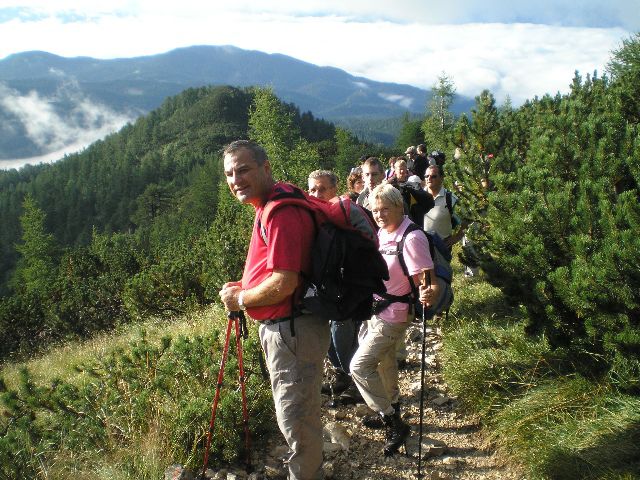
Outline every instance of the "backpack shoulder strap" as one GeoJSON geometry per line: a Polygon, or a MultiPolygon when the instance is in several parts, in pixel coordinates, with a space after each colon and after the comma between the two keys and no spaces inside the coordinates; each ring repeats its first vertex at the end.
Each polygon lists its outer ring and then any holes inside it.
{"type": "Polygon", "coordinates": [[[451,216],[453,216],[453,207],[452,196],[451,192],[447,190],[445,195],[446,205],[447,209],[448,209],[451,216]]]}
{"type": "Polygon", "coordinates": [[[290,188],[276,187],[274,193],[269,199],[257,221],[260,235],[264,243],[268,245],[268,239],[265,225],[274,211],[283,206],[291,205],[303,208],[308,211],[314,221],[314,225],[317,225],[314,207],[307,199],[303,191],[293,185],[289,185],[290,188]]]}
{"type": "Polygon", "coordinates": [[[411,287],[412,294],[415,300],[418,296],[418,289],[414,282],[413,278],[409,273],[403,254],[405,241],[408,234],[412,232],[417,230],[422,231],[419,226],[411,222],[405,230],[400,241],[397,245],[397,254],[400,265],[405,276],[407,277],[411,287]]]}

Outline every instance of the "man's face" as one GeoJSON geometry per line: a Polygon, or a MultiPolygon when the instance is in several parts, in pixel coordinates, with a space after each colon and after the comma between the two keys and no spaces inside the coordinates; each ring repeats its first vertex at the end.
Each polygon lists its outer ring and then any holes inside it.
{"type": "Polygon", "coordinates": [[[407,167],[405,163],[396,162],[394,165],[394,173],[399,182],[406,182],[409,176],[409,172],[407,167]]]}
{"type": "Polygon", "coordinates": [[[428,189],[434,192],[439,192],[442,186],[443,179],[440,175],[439,171],[437,167],[429,167],[426,172],[425,176],[426,184],[428,189]]]}
{"type": "Polygon", "coordinates": [[[256,206],[260,205],[267,195],[271,187],[271,172],[268,160],[262,165],[258,165],[254,159],[251,151],[247,149],[240,149],[231,154],[224,155],[224,170],[228,186],[235,197],[242,203],[248,203],[256,206]]]}
{"type": "Polygon", "coordinates": [[[389,232],[392,232],[396,230],[404,219],[404,210],[402,205],[397,206],[384,202],[380,199],[376,199],[371,207],[372,207],[371,211],[373,215],[374,220],[379,227],[389,232]]]}
{"type": "Polygon", "coordinates": [[[329,177],[324,176],[318,178],[308,179],[309,189],[309,194],[322,200],[329,201],[335,197],[337,190],[337,186],[331,185],[331,181],[329,177]]]}
{"type": "Polygon", "coordinates": [[[374,188],[381,183],[384,175],[378,166],[373,166],[365,164],[362,168],[362,175],[365,187],[367,187],[370,192],[374,188]]]}

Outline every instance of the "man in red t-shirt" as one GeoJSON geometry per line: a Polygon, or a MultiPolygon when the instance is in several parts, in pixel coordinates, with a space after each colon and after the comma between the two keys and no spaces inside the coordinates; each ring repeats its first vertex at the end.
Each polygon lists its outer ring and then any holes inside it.
{"type": "Polygon", "coordinates": [[[320,390],[324,358],[329,350],[329,322],[306,312],[298,307],[303,272],[309,272],[311,267],[311,251],[315,233],[314,221],[309,213],[302,208],[291,205],[278,207],[262,224],[261,215],[267,203],[277,191],[290,188],[287,184],[274,182],[267,154],[262,147],[250,141],[239,140],[230,144],[224,151],[224,171],[231,193],[242,203],[251,204],[257,212],[242,280],[225,283],[219,294],[228,311],[244,310],[259,323],[259,337],[267,359],[278,424],[291,450],[288,460],[290,480],[313,480],[322,478],[323,427],[321,420],[321,395],[320,390]]]}

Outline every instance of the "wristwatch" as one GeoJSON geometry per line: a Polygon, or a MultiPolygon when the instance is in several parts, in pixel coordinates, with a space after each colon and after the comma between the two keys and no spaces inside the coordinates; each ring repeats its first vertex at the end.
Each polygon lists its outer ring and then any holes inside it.
{"type": "Polygon", "coordinates": [[[238,303],[240,310],[245,311],[246,311],[246,308],[243,302],[244,298],[243,299],[245,291],[243,290],[241,290],[238,296],[238,303]]]}

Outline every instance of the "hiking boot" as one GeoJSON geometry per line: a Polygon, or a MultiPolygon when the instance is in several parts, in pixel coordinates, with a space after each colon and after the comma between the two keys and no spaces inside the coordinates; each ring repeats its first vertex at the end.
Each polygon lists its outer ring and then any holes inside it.
{"type": "Polygon", "coordinates": [[[407,360],[405,359],[398,359],[397,362],[398,370],[405,370],[409,369],[409,365],[410,366],[407,360]]]}
{"type": "Polygon", "coordinates": [[[392,415],[383,415],[381,416],[387,430],[386,433],[386,442],[383,448],[383,452],[385,456],[392,456],[398,451],[401,445],[405,445],[405,453],[406,451],[406,440],[410,433],[410,426],[403,422],[398,411],[397,411],[392,415]]]}
{"type": "Polygon", "coordinates": [[[337,395],[343,392],[349,387],[352,382],[351,377],[347,374],[339,370],[335,371],[335,378],[333,383],[323,383],[321,389],[321,393],[327,395],[337,395]]]}
{"type": "MultiPolygon", "coordinates": [[[[362,420],[362,424],[367,427],[373,429],[381,429],[385,427],[384,421],[381,415],[377,413],[373,413],[375,414],[367,415],[363,416],[362,420]]],[[[391,404],[399,417],[400,411],[400,406],[399,402],[395,402],[397,403],[391,404]]]]}
{"type": "Polygon", "coordinates": [[[340,395],[339,400],[342,405],[352,405],[360,403],[364,403],[363,398],[359,390],[354,382],[352,381],[348,388],[345,389],[340,395]]]}
{"type": "Polygon", "coordinates": [[[338,397],[334,395],[330,401],[326,404],[330,408],[337,408],[341,406],[354,405],[360,403],[365,403],[355,383],[351,383],[348,388],[343,391],[338,397]]]}

